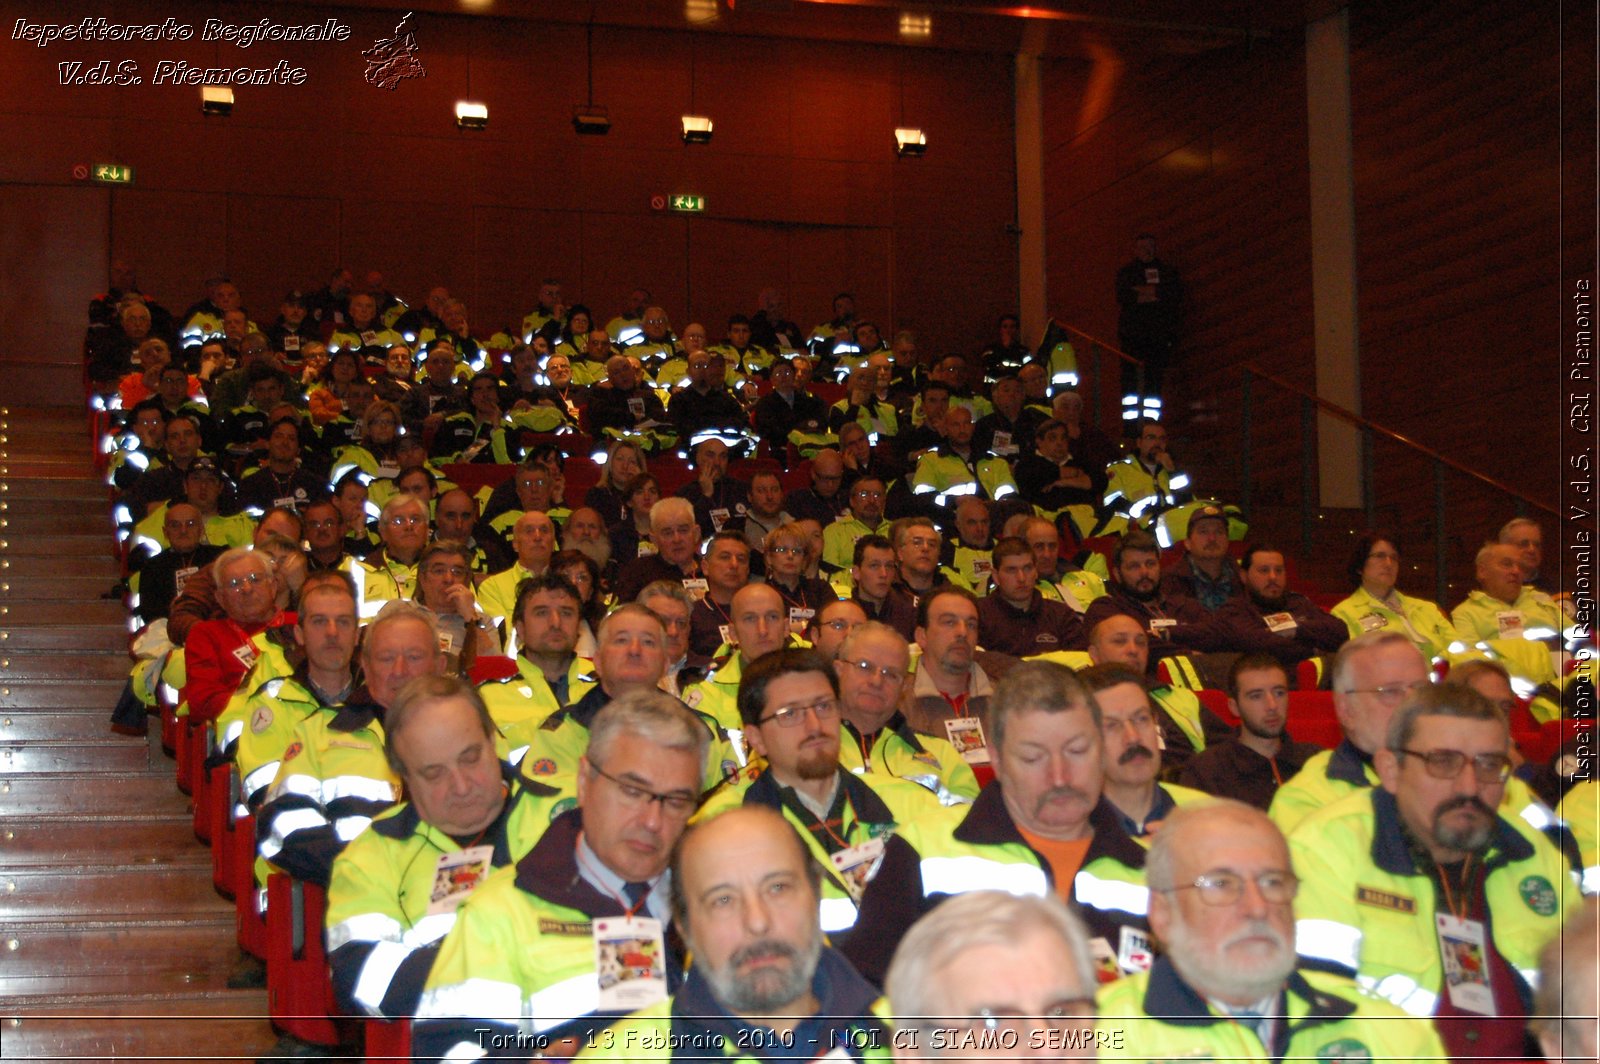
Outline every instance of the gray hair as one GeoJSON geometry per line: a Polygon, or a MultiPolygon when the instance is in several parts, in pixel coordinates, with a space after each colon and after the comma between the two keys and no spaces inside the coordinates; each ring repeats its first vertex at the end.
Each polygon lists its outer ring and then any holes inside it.
{"type": "Polygon", "coordinates": [[[419,621],[428,627],[431,635],[431,644],[436,650],[439,646],[440,634],[437,615],[432,611],[407,600],[395,599],[385,603],[371,623],[367,625],[362,644],[364,660],[368,648],[373,645],[375,633],[381,628],[408,619],[419,621]]]}
{"type": "Polygon", "coordinates": [[[430,674],[413,678],[400,689],[391,706],[386,709],[383,716],[385,757],[390,768],[401,779],[407,778],[406,767],[396,751],[397,739],[412,717],[422,710],[443,701],[454,699],[464,700],[473,708],[484,736],[492,745],[498,730],[480,694],[473,685],[455,676],[446,674],[430,674]]]}
{"type": "Polygon", "coordinates": [[[603,644],[607,633],[617,620],[629,616],[642,616],[663,627],[663,636],[665,632],[661,618],[647,607],[636,602],[622,604],[607,614],[601,620],[595,633],[597,641],[603,644]]]}
{"type": "Polygon", "coordinates": [[[380,511],[379,520],[381,524],[402,510],[416,508],[420,510],[424,517],[428,517],[428,508],[427,503],[417,496],[401,491],[386,501],[380,511]]]}
{"type": "Polygon", "coordinates": [[[660,500],[651,507],[650,514],[650,523],[652,530],[663,525],[672,520],[686,517],[692,523],[696,521],[693,506],[687,499],[671,496],[660,500]]]}
{"type": "Polygon", "coordinates": [[[1151,836],[1151,845],[1145,861],[1145,878],[1150,890],[1157,892],[1172,890],[1176,885],[1176,863],[1178,854],[1182,852],[1181,837],[1185,828],[1215,818],[1230,819],[1237,823],[1252,823],[1265,826],[1282,841],[1282,832],[1263,810],[1234,799],[1212,798],[1187,804],[1172,811],[1163,822],[1160,831],[1151,836]]]}
{"type": "Polygon", "coordinates": [[[1054,896],[1015,896],[998,890],[967,892],[948,899],[919,920],[908,930],[897,948],[887,973],[885,988],[897,1027],[921,1029],[924,1021],[949,1022],[951,1007],[944,996],[941,975],[957,981],[963,978],[955,966],[966,951],[983,946],[1015,946],[1044,932],[1053,932],[1060,938],[1082,995],[1092,999],[1097,983],[1087,935],[1081,922],[1054,896]]]}
{"type": "Polygon", "coordinates": [[[694,599],[680,581],[666,580],[658,580],[646,585],[637,595],[635,602],[648,608],[647,599],[662,597],[673,599],[692,611],[695,604],[694,599]]]}
{"type": "Polygon", "coordinates": [[[854,653],[856,646],[862,639],[874,636],[882,636],[893,637],[909,655],[909,643],[898,630],[881,622],[868,620],[850,630],[840,644],[835,658],[843,659],[845,655],[854,653]]]}
{"type": "Polygon", "coordinates": [[[226,551],[216,558],[211,567],[211,574],[218,588],[222,585],[224,571],[241,560],[248,561],[270,579],[274,572],[274,566],[271,558],[264,553],[258,553],[253,547],[235,547],[226,551]]]}
{"type": "Polygon", "coordinates": [[[610,702],[597,713],[590,728],[586,757],[591,763],[608,761],[611,748],[620,734],[629,734],[647,741],[659,750],[674,750],[692,754],[697,763],[704,763],[710,740],[708,728],[683,702],[663,692],[651,690],[631,693],[610,702]]]}
{"type": "Polygon", "coordinates": [[[1344,643],[1337,652],[1331,668],[1331,685],[1334,692],[1349,693],[1350,673],[1355,658],[1370,651],[1399,642],[1415,649],[1409,637],[1398,631],[1386,629],[1365,633],[1344,643]]]}
{"type": "Polygon", "coordinates": [[[1083,682],[1071,668],[1053,662],[1025,660],[1010,669],[996,686],[983,717],[984,731],[995,750],[1002,748],[1006,722],[1012,716],[1025,711],[1040,711],[1053,714],[1080,709],[1090,712],[1097,735],[1102,726],[1100,709],[1083,682]]]}
{"type": "Polygon", "coordinates": [[[1391,718],[1386,739],[1386,748],[1398,756],[1410,744],[1414,734],[1417,719],[1423,716],[1440,716],[1464,720],[1496,721],[1509,734],[1509,722],[1500,707],[1472,688],[1463,684],[1430,686],[1415,693],[1391,718]]]}

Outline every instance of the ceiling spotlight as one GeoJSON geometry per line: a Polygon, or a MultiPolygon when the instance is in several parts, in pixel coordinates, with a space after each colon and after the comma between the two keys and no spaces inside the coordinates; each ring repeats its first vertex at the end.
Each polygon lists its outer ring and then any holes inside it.
{"type": "Polygon", "coordinates": [[[231,88],[216,86],[202,86],[202,114],[227,117],[231,114],[234,104],[234,95],[231,88]]]}
{"type": "Polygon", "coordinates": [[[574,106],[572,122],[576,132],[581,135],[604,135],[608,133],[611,125],[606,107],[589,104],[574,106]]]}
{"type": "Polygon", "coordinates": [[[926,138],[924,132],[918,128],[899,127],[894,130],[898,154],[902,156],[922,156],[926,150],[926,138]]]}
{"type": "Polygon", "coordinates": [[[485,103],[462,100],[456,102],[455,107],[456,123],[459,129],[480,131],[486,128],[488,123],[488,110],[485,103]]]}
{"type": "Polygon", "coordinates": [[[682,133],[683,141],[687,144],[705,144],[711,141],[713,133],[713,124],[712,119],[706,116],[686,114],[682,116],[682,133]]]}
{"type": "Polygon", "coordinates": [[[901,36],[910,39],[927,39],[932,37],[932,21],[931,16],[927,14],[908,12],[901,12],[899,20],[899,31],[901,36]]]}

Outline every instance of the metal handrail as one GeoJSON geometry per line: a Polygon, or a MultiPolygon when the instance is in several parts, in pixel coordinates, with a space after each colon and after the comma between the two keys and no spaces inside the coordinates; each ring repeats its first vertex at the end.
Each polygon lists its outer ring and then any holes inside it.
{"type": "MultiPolygon", "coordinates": [[[[1263,379],[1312,403],[1320,410],[1357,427],[1389,438],[1452,470],[1473,478],[1503,493],[1553,516],[1560,516],[1556,508],[1535,499],[1514,487],[1467,466],[1403,434],[1373,421],[1249,363],[1243,363],[1238,368],[1244,372],[1263,379]]],[[[1120,359],[1132,364],[1142,365],[1142,361],[1084,331],[1056,319],[1056,324],[1120,359]]]]}

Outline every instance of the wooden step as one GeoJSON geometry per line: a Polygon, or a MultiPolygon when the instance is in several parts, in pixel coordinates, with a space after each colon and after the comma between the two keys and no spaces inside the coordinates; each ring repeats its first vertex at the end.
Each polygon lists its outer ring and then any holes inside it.
{"type": "Polygon", "coordinates": [[[8,531],[0,536],[0,552],[14,558],[37,556],[64,555],[83,558],[93,558],[105,553],[108,548],[109,537],[98,530],[71,534],[53,531],[48,534],[12,534],[8,531]]]}
{"type": "Polygon", "coordinates": [[[109,999],[100,995],[75,997],[30,1008],[9,1009],[0,1020],[8,1059],[108,1060],[121,1059],[192,1061],[256,1059],[272,1050],[277,1038],[266,1017],[268,1008],[265,990],[191,994],[137,994],[109,999]]]}
{"type": "Polygon", "coordinates": [[[150,768],[152,763],[148,743],[135,738],[108,735],[106,739],[91,742],[29,741],[0,747],[0,773],[12,780],[24,775],[49,775],[89,773],[140,773],[150,768]]]}
{"type": "Polygon", "coordinates": [[[193,835],[191,816],[186,812],[130,819],[68,816],[12,817],[0,820],[0,867],[9,870],[33,867],[117,867],[138,865],[197,866],[210,870],[210,852],[193,835]]]}
{"type": "Polygon", "coordinates": [[[117,735],[109,731],[109,714],[111,705],[102,708],[87,708],[74,712],[61,712],[21,710],[0,713],[0,746],[9,746],[25,741],[47,741],[121,745],[139,742],[136,738],[117,735]]]}
{"type": "MultiPolygon", "coordinates": [[[[109,527],[111,526],[112,489],[97,481],[90,481],[94,491],[84,496],[64,498],[48,494],[32,497],[18,496],[11,481],[0,485],[12,489],[0,493],[0,499],[8,502],[7,513],[58,516],[92,515],[109,527]]],[[[16,480],[16,484],[29,482],[16,480]]]]}
{"type": "Polygon", "coordinates": [[[98,513],[91,508],[55,513],[43,513],[15,508],[0,507],[0,532],[10,536],[22,535],[44,537],[67,533],[86,536],[98,535],[102,537],[101,551],[109,551],[115,526],[108,506],[102,506],[98,513]]]}
{"type": "MultiPolygon", "coordinates": [[[[108,490],[105,484],[91,477],[55,475],[32,477],[21,477],[9,472],[6,476],[6,493],[15,507],[24,508],[21,500],[78,501],[93,503],[104,503],[108,497],[108,490]]],[[[10,462],[0,462],[0,466],[10,467],[10,462]]]]}
{"type": "Polygon", "coordinates": [[[107,715],[115,704],[127,679],[127,669],[118,677],[99,680],[70,679],[57,682],[30,681],[16,676],[8,670],[3,683],[0,683],[0,709],[89,709],[104,706],[107,715]]]}
{"type": "Polygon", "coordinates": [[[0,626],[0,653],[106,653],[127,655],[129,634],[125,626],[114,624],[50,625],[40,624],[26,614],[14,617],[8,614],[0,626]]]}
{"type": "Polygon", "coordinates": [[[0,573],[8,573],[33,579],[44,578],[69,578],[75,580],[89,578],[104,581],[115,581],[119,575],[119,567],[109,554],[80,555],[62,554],[31,556],[6,553],[0,556],[0,573]]]}
{"type": "Polygon", "coordinates": [[[18,924],[68,920],[128,920],[144,918],[204,918],[233,912],[233,903],[220,897],[213,888],[209,874],[199,875],[195,866],[147,864],[122,868],[69,871],[58,869],[11,870],[0,874],[0,923],[18,924]]]}
{"type": "Polygon", "coordinates": [[[89,601],[64,601],[34,600],[13,610],[10,605],[0,605],[0,623],[12,625],[30,624],[51,625],[73,625],[80,622],[86,625],[102,625],[115,627],[126,635],[131,633],[127,622],[128,614],[126,607],[117,599],[102,600],[97,598],[89,601]]]}
{"type": "Polygon", "coordinates": [[[238,958],[233,909],[225,904],[217,914],[179,919],[34,923],[0,922],[0,954],[6,958],[0,969],[0,999],[16,996],[86,992],[102,985],[112,994],[119,977],[134,977],[139,982],[122,984],[129,989],[157,992],[225,990],[228,975],[238,958]]]}
{"type": "Polygon", "coordinates": [[[131,819],[149,815],[169,815],[187,810],[190,802],[176,788],[174,769],[170,762],[164,762],[139,775],[102,775],[16,776],[0,779],[0,817],[48,816],[66,812],[100,816],[119,816],[131,819]]]}
{"type": "Polygon", "coordinates": [[[100,652],[88,654],[49,654],[33,652],[24,652],[0,657],[0,674],[11,680],[51,680],[56,679],[77,680],[90,679],[126,681],[133,664],[126,654],[100,652]]]}
{"type": "Polygon", "coordinates": [[[30,458],[21,454],[13,454],[0,469],[0,475],[4,475],[9,483],[26,483],[30,480],[58,480],[63,477],[71,477],[75,480],[89,480],[94,474],[94,466],[87,454],[39,454],[30,458]]]}

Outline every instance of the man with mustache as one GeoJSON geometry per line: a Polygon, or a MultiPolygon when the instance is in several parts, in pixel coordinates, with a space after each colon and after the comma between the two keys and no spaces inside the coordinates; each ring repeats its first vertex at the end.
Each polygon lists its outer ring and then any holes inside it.
{"type": "Polygon", "coordinates": [[[1499,707],[1469,687],[1446,685],[1418,690],[1394,713],[1373,763],[1381,783],[1307,816],[1290,834],[1290,846],[1303,889],[1298,912],[1298,950],[1309,963],[1355,977],[1364,989],[1419,1018],[1431,1018],[1450,1057],[1501,1060],[1538,1055],[1525,1033],[1541,947],[1560,932],[1565,914],[1578,911],[1579,892],[1566,858],[1556,846],[1497,814],[1511,769],[1508,723],[1499,707]]]}
{"type": "Polygon", "coordinates": [[[671,999],[634,1013],[592,1039],[579,1060],[649,1061],[727,1059],[762,1060],[827,1058],[831,1061],[887,1060],[891,1040],[880,995],[835,950],[825,945],[818,919],[819,868],[789,824],[772,809],[742,807],[696,824],[686,832],[673,854],[671,874],[674,925],[683,935],[694,963],[680,990],[671,999]]]}
{"type": "Polygon", "coordinates": [[[1182,785],[1220,797],[1235,799],[1266,811],[1280,785],[1294,776],[1319,749],[1313,744],[1297,742],[1287,736],[1288,676],[1284,666],[1269,654],[1249,654],[1238,657],[1230,668],[1227,681],[1228,706],[1241,723],[1235,736],[1209,746],[1186,764],[1177,778],[1182,785]]]}
{"type": "Polygon", "coordinates": [[[1099,1042],[1101,1059],[1330,1060],[1443,1059],[1441,1043],[1426,1024],[1406,1021],[1404,1012],[1366,996],[1350,979],[1299,967],[1295,953],[1295,896],[1309,881],[1297,878],[1284,839],[1264,813],[1237,802],[1217,800],[1176,810],[1153,840],[1146,867],[1150,888],[1150,926],[1164,949],[1150,970],[1104,987],[1096,997],[1104,1031],[1116,1030],[1123,1037],[1099,1042]]]}
{"type": "Polygon", "coordinates": [[[1126,665],[1111,662],[1084,670],[1079,675],[1101,708],[1104,743],[1104,797],[1116,810],[1121,825],[1130,837],[1147,840],[1176,807],[1205,799],[1205,794],[1174,784],[1158,784],[1162,769],[1162,742],[1156,719],[1160,711],[1153,707],[1141,675],[1126,665]]]}
{"type": "MultiPolygon", "coordinates": [[[[915,731],[949,739],[961,750],[966,746],[957,739],[974,722],[983,722],[994,690],[991,669],[997,677],[1016,660],[1008,656],[978,651],[979,631],[979,607],[977,597],[965,589],[943,584],[919,602],[914,637],[922,651],[914,675],[911,703],[905,715],[915,731]]],[[[973,731],[980,747],[986,723],[973,731]]],[[[968,757],[969,761],[983,762],[987,757],[968,757]]]]}
{"type": "MultiPolygon", "coordinates": [[[[1096,960],[1108,974],[1141,970],[1149,964],[1143,848],[1122,830],[1116,808],[1103,798],[1103,727],[1099,706],[1080,678],[1067,667],[1047,661],[1021,661],[997,685],[983,717],[995,777],[970,806],[954,806],[900,825],[896,834],[920,856],[914,875],[900,877],[877,876],[867,886],[858,923],[876,929],[872,946],[891,951],[914,920],[949,896],[976,890],[1003,890],[1016,895],[1058,895],[1088,926],[1096,960]]],[[[881,979],[884,971],[852,947],[851,958],[869,978],[881,979]]]]}
{"type": "Polygon", "coordinates": [[[576,776],[577,808],[559,814],[509,874],[498,874],[479,887],[440,947],[417,1008],[413,1050],[420,1059],[475,1059],[483,1055],[491,1037],[525,1036],[544,1053],[567,1058],[607,1023],[595,1013],[625,1011],[663,999],[676,986],[682,963],[667,865],[675,844],[697,803],[708,736],[704,727],[678,701],[656,690],[639,690],[611,702],[596,715],[576,776]],[[596,956],[606,956],[615,967],[604,979],[596,956]]]}
{"type": "Polygon", "coordinates": [[[820,903],[821,928],[843,950],[854,937],[858,901],[869,882],[878,875],[910,875],[916,858],[910,849],[893,838],[893,825],[938,808],[937,800],[929,790],[886,774],[859,776],[841,766],[839,682],[828,661],[811,648],[784,648],[754,661],[741,677],[737,702],[746,742],[766,762],[716,790],[700,812],[702,820],[734,807],[764,806],[778,811],[799,834],[823,874],[820,903]]]}

